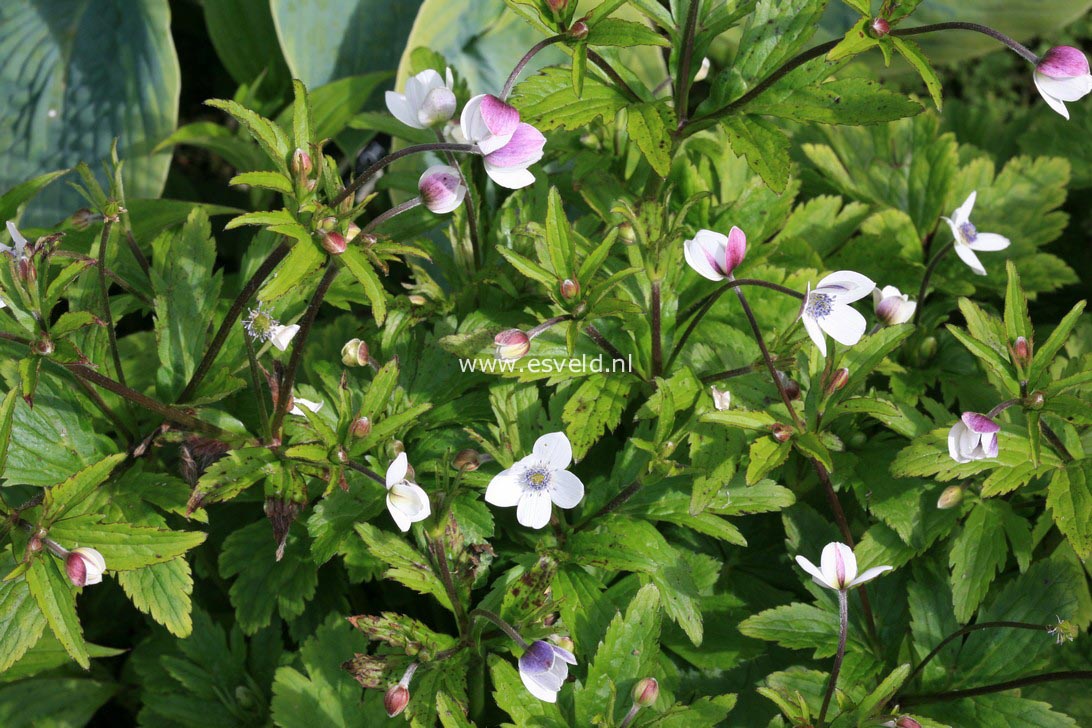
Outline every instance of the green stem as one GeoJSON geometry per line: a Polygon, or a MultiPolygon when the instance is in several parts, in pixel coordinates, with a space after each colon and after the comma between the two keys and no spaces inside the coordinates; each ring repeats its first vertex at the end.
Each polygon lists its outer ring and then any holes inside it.
{"type": "Polygon", "coordinates": [[[1032,685],[1055,681],[1068,680],[1092,680],[1092,670],[1061,671],[1032,676],[968,689],[931,694],[904,696],[899,703],[903,707],[927,703],[949,701],[986,694],[1011,690],[1032,685]]]}
{"type": "Polygon", "coordinates": [[[243,336],[245,345],[253,388],[263,434],[267,443],[272,439],[269,416],[265,402],[259,367],[253,345],[249,336],[243,336]]]}
{"type": "Polygon", "coordinates": [[[371,232],[385,222],[409,210],[413,209],[422,204],[422,198],[418,196],[401,203],[385,211],[368,222],[362,230],[362,234],[366,234],[371,232]]]}
{"type": "Polygon", "coordinates": [[[935,270],[940,261],[950,250],[954,249],[955,242],[951,242],[944,246],[934,254],[927,265],[918,294],[916,307],[913,322],[915,325],[919,322],[924,306],[928,285],[935,270]]]}
{"type": "Polygon", "coordinates": [[[593,50],[587,49],[587,55],[588,59],[607,75],[630,101],[638,103],[642,100],[638,95],[612,66],[601,56],[593,50]]]}
{"type": "MultiPolygon", "coordinates": [[[[449,566],[445,547],[441,538],[429,539],[429,545],[438,569],[440,577],[456,617],[460,638],[465,637],[469,632],[470,621],[464,605],[459,595],[449,566]]],[[[443,527],[441,523],[440,529],[442,535],[443,527]]]]}
{"type": "Polygon", "coordinates": [[[522,648],[526,649],[530,646],[515,629],[498,615],[492,611],[479,607],[470,611],[469,616],[470,618],[478,617],[486,619],[491,622],[499,628],[511,639],[522,648]]]}
{"type": "Polygon", "coordinates": [[[409,146],[396,151],[379,160],[367,168],[348,185],[330,202],[329,207],[336,209],[343,201],[351,196],[362,186],[378,172],[398,160],[411,155],[432,152],[456,152],[481,154],[476,145],[441,142],[409,146]]]}
{"type": "Polygon", "coordinates": [[[664,369],[663,362],[661,320],[662,310],[660,280],[653,280],[651,284],[651,333],[652,345],[651,358],[652,376],[657,377],[661,375],[664,369]]]}
{"type": "Polygon", "coordinates": [[[840,630],[837,650],[831,673],[818,718],[818,724],[820,728],[824,725],[830,701],[834,693],[845,653],[848,629],[848,605],[847,592],[844,588],[838,591],[840,630]]]}
{"type": "Polygon", "coordinates": [[[98,253],[98,271],[103,319],[106,325],[110,351],[113,362],[117,380],[123,386],[127,386],[118,349],[116,336],[110,303],[105,261],[108,241],[114,224],[109,218],[104,223],[100,239],[98,253]]]}
{"type": "Polygon", "coordinates": [[[684,28],[680,59],[676,84],[676,102],[675,106],[678,122],[677,130],[680,130],[686,126],[688,115],[689,94],[691,85],[691,69],[693,50],[699,10],[702,0],[690,0],[684,28]]]}
{"type": "Polygon", "coordinates": [[[381,485],[385,487],[386,483],[385,479],[369,468],[353,461],[349,461],[346,465],[351,469],[365,475],[381,485]]]}

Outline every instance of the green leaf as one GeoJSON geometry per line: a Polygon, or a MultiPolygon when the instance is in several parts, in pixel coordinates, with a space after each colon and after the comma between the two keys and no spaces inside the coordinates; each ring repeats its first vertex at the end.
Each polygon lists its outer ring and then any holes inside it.
{"type": "Polygon", "coordinates": [[[818,436],[813,432],[803,432],[793,437],[791,441],[798,450],[807,457],[814,459],[821,463],[828,471],[834,472],[834,465],[829,450],[820,440],[818,436]]]}
{"type": "Polygon", "coordinates": [[[1058,528],[1066,537],[1082,560],[1087,560],[1092,554],[1092,459],[1084,459],[1068,463],[1065,468],[1056,470],[1048,488],[1047,505],[1058,528]]]}
{"type": "Polygon", "coordinates": [[[192,611],[191,596],[193,589],[193,580],[189,564],[183,556],[136,570],[118,573],[118,581],[134,605],[164,626],[178,638],[188,637],[192,631],[192,611]]]}
{"type": "Polygon", "coordinates": [[[206,101],[207,105],[217,108],[231,115],[242,127],[246,129],[259,145],[277,170],[287,174],[287,161],[290,153],[289,142],[283,130],[274,122],[234,101],[214,99],[206,101]]]}
{"type": "Polygon", "coordinates": [[[626,609],[625,615],[617,614],[610,624],[588,668],[588,675],[583,688],[575,697],[576,723],[580,725],[615,724],[630,706],[629,696],[637,680],[652,673],[655,668],[659,654],[660,616],[661,605],[658,590],[653,585],[646,585],[639,590],[626,609]]]}
{"type": "Polygon", "coordinates": [[[749,637],[770,641],[791,649],[814,649],[813,658],[820,659],[834,655],[837,649],[838,637],[838,617],[835,613],[802,603],[792,603],[754,614],[739,624],[739,631],[749,637]]]}
{"type": "Polygon", "coordinates": [[[70,548],[84,546],[93,547],[103,555],[109,571],[126,571],[168,561],[203,543],[206,537],[206,533],[193,531],[180,531],[121,523],[99,522],[104,516],[99,513],[64,519],[53,524],[50,529],[50,536],[70,548]]]}
{"type": "Polygon", "coordinates": [[[968,623],[986,594],[991,583],[1004,564],[1007,556],[1004,527],[1000,509],[988,500],[975,505],[965,522],[962,529],[952,543],[949,559],[954,605],[956,618],[962,623],[968,623]]]}
{"type": "Polygon", "coordinates": [[[1030,343],[1033,339],[1034,332],[1027,309],[1027,300],[1020,282],[1020,277],[1015,265],[1011,259],[1006,261],[1008,281],[1005,299],[1004,321],[1009,343],[1013,342],[1019,337],[1025,337],[1030,343]]]}
{"type": "MultiPolygon", "coordinates": [[[[8,131],[0,147],[5,163],[0,170],[0,190],[81,161],[97,170],[110,160],[112,140],[119,139],[119,155],[126,160],[121,175],[129,198],[156,197],[162,192],[171,158],[169,153],[151,153],[151,148],[176,127],[181,76],[171,34],[170,9],[166,0],[11,0],[0,16],[0,56],[5,59],[0,85],[9,101],[0,111],[0,127],[8,131]]],[[[24,223],[52,224],[85,205],[78,193],[67,185],[53,185],[41,191],[29,205],[24,223]]]]}
{"type": "Polygon", "coordinates": [[[585,379],[566,403],[562,415],[566,433],[572,444],[574,457],[581,460],[591,447],[608,429],[612,429],[619,424],[633,381],[625,376],[593,376],[585,379]]]}
{"type": "Polygon", "coordinates": [[[83,503],[97,487],[107,480],[115,468],[128,456],[124,452],[110,456],[76,473],[69,478],[45,491],[43,504],[47,519],[52,522],[60,519],[67,512],[83,503]]]}
{"type": "Polygon", "coordinates": [[[493,687],[493,697],[497,705],[510,716],[516,725],[540,728],[568,728],[570,722],[563,717],[558,705],[531,698],[516,669],[507,661],[497,655],[490,655],[489,663],[493,687]]]}
{"type": "Polygon", "coordinates": [[[943,101],[942,94],[942,84],[936,72],[926,56],[915,42],[898,36],[890,35],[890,39],[898,51],[917,72],[921,76],[938,111],[942,108],[943,101]]]}
{"type": "Polygon", "coordinates": [[[41,726],[78,726],[87,725],[96,713],[114,694],[117,689],[115,684],[95,680],[56,676],[37,678],[15,682],[0,688],[0,723],[7,728],[37,728],[41,726]]]}
{"type": "Polygon", "coordinates": [[[708,412],[700,417],[701,421],[722,424],[733,428],[748,429],[768,432],[770,428],[777,421],[773,416],[765,412],[732,409],[728,410],[708,412]]]}
{"type": "Polygon", "coordinates": [[[304,280],[319,270],[325,261],[325,257],[318,247],[309,240],[305,242],[297,242],[278,266],[259,292],[257,300],[268,303],[279,299],[290,292],[298,293],[298,288],[304,280]]]}
{"type": "Polygon", "coordinates": [[[987,694],[946,704],[940,711],[931,706],[915,707],[915,712],[942,721],[944,725],[961,726],[987,726],[994,728],[1076,728],[1081,725],[1072,718],[1056,711],[1047,703],[1010,694],[987,694]]]}
{"type": "MultiPolygon", "coordinates": [[[[879,45],[879,40],[871,34],[870,29],[872,20],[869,16],[869,10],[866,6],[861,12],[866,16],[859,19],[846,33],[844,37],[825,57],[830,61],[837,61],[853,57],[879,45]]],[[[863,4],[867,6],[869,0],[854,0],[851,4],[863,4]]]]}
{"type": "Polygon", "coordinates": [[[238,84],[249,84],[262,75],[260,92],[264,97],[275,98],[287,88],[290,76],[278,43],[276,33],[268,3],[254,3],[247,0],[218,0],[203,7],[203,13],[210,40],[215,48],[217,57],[238,84]],[[248,30],[244,33],[239,31],[243,28],[248,30]]]}
{"type": "Polygon", "coordinates": [[[357,247],[350,246],[337,258],[352,274],[362,286],[371,305],[373,317],[377,325],[382,326],[387,313],[385,293],[381,282],[376,272],[361,249],[357,247]]]}
{"type": "Polygon", "coordinates": [[[20,208],[56,179],[68,173],[67,169],[48,172],[16,185],[0,196],[0,220],[16,220],[19,216],[20,208]]]}
{"type": "Polygon", "coordinates": [[[419,593],[432,595],[447,609],[454,610],[443,585],[433,570],[427,558],[399,536],[379,529],[367,523],[358,523],[356,529],[372,554],[383,561],[391,567],[384,575],[388,578],[393,579],[419,593]]]}
{"type": "Polygon", "coordinates": [[[847,78],[795,89],[787,94],[776,98],[771,92],[760,97],[746,106],[748,113],[754,115],[771,115],[798,121],[812,121],[829,124],[861,125],[882,123],[920,114],[924,109],[921,104],[900,93],[889,90],[876,81],[858,78],[847,78]]]}
{"type": "MultiPolygon", "coordinates": [[[[70,658],[65,649],[52,633],[38,631],[34,633],[37,642],[15,664],[0,675],[0,683],[8,683],[39,675],[46,672],[69,666],[70,658]]],[[[127,650],[108,647],[87,643],[88,653],[91,658],[115,657],[124,654],[127,650]]],[[[44,618],[29,595],[24,580],[23,588],[27,593],[29,602],[38,618],[41,628],[47,625],[44,618]]],[[[33,627],[35,622],[27,622],[33,627]]]]}
{"type": "Polygon", "coordinates": [[[749,460],[746,475],[746,481],[748,485],[754,485],[763,479],[766,475],[786,461],[793,445],[789,442],[779,442],[770,436],[761,436],[751,444],[749,452],[749,460]]]}
{"type": "Polygon", "coordinates": [[[498,246],[497,250],[507,261],[521,273],[531,279],[538,281],[551,288],[557,283],[557,276],[536,263],[510,249],[498,246]]]}
{"type": "MultiPolygon", "coordinates": [[[[0,404],[0,473],[4,473],[11,440],[15,409],[19,399],[19,392],[15,389],[10,389],[0,404]]],[[[0,672],[4,668],[0,664],[0,672]]]]}
{"type": "Polygon", "coordinates": [[[760,117],[752,116],[732,116],[721,122],[728,135],[732,150],[736,155],[745,157],[751,169],[758,174],[772,191],[779,194],[785,191],[790,176],[789,140],[787,136],[770,122],[760,117]]]}
{"type": "Polygon", "coordinates": [[[231,186],[246,186],[271,190],[286,195],[293,195],[294,191],[291,182],[285,175],[278,172],[264,171],[254,171],[237,174],[228,181],[231,186]]]}
{"type": "Polygon", "coordinates": [[[76,611],[74,588],[62,571],[58,560],[47,554],[33,560],[25,575],[26,583],[44,617],[54,634],[72,658],[84,669],[90,669],[90,660],[76,611]]]}
{"type": "Polygon", "coordinates": [[[610,46],[627,47],[645,45],[669,47],[670,41],[646,25],[615,18],[605,18],[590,26],[586,40],[587,44],[593,46],[610,46]]]}
{"type": "MultiPolygon", "coordinates": [[[[12,579],[7,581],[0,581],[0,675],[6,675],[10,667],[23,657],[26,652],[37,643],[43,632],[47,622],[44,614],[32,596],[26,579],[12,579]]],[[[0,570],[5,574],[11,572],[16,563],[7,549],[0,554],[0,570]]]]}
{"type": "Polygon", "coordinates": [[[627,98],[593,75],[586,75],[582,94],[578,97],[572,88],[571,75],[564,69],[548,68],[516,85],[510,102],[521,111],[521,117],[544,132],[560,128],[573,130],[586,126],[596,119],[612,122],[619,111],[627,106],[627,98]]]}
{"type": "Polygon", "coordinates": [[[246,489],[276,472],[278,468],[274,454],[266,447],[254,447],[229,451],[226,455],[208,467],[200,477],[192,495],[187,509],[191,512],[206,505],[230,500],[246,489]]]}
{"type": "Polygon", "coordinates": [[[636,144],[655,171],[662,177],[666,177],[670,171],[673,145],[671,135],[674,130],[675,120],[673,112],[661,102],[648,102],[629,106],[627,117],[627,132],[636,144]]]}
{"type": "MultiPolygon", "coordinates": [[[[571,225],[565,214],[564,205],[557,187],[551,187],[548,197],[545,225],[545,239],[547,252],[557,278],[562,279],[571,278],[575,267],[575,254],[574,245],[570,229],[571,225]]],[[[551,280],[551,285],[557,282],[551,280]]]]}
{"type": "Polygon", "coordinates": [[[1048,369],[1057,354],[1062,348],[1073,329],[1079,321],[1086,304],[1083,300],[1077,303],[1062,319],[1043,344],[1035,349],[1029,375],[1029,382],[1032,387],[1038,386],[1043,375],[1048,369]]]}

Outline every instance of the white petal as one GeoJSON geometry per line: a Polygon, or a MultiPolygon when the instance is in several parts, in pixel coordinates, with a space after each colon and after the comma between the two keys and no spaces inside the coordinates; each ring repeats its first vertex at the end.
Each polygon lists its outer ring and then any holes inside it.
{"type": "Polygon", "coordinates": [[[517,520],[520,524],[533,529],[539,529],[543,527],[549,522],[552,511],[552,505],[549,495],[546,491],[524,491],[517,506],[517,520]]]}
{"type": "Polygon", "coordinates": [[[818,321],[819,327],[838,342],[844,345],[851,346],[859,342],[867,327],[867,323],[863,315],[854,309],[842,303],[836,303],[832,305],[830,313],[818,321]]]}
{"type": "Polygon", "coordinates": [[[942,216],[942,220],[946,222],[950,229],[954,239],[957,244],[962,240],[962,235],[957,225],[953,219],[942,216]]]}
{"type": "Polygon", "coordinates": [[[389,466],[386,472],[385,477],[386,487],[389,489],[394,485],[404,480],[408,471],[408,458],[405,452],[401,452],[389,466]]]}
{"type": "Polygon", "coordinates": [[[961,225],[969,221],[971,213],[972,212],[976,201],[977,191],[973,190],[962,205],[954,211],[952,218],[952,223],[957,228],[961,225]]]}
{"type": "Polygon", "coordinates": [[[575,475],[565,470],[555,470],[551,475],[552,479],[551,496],[552,501],[561,508],[569,509],[578,505],[584,496],[585,489],[581,480],[575,475]]]}
{"type": "Polygon", "coordinates": [[[995,233],[978,233],[974,241],[969,246],[972,250],[988,252],[998,251],[1006,249],[1010,244],[1010,239],[995,233]]]}
{"type": "Polygon", "coordinates": [[[1041,74],[1035,73],[1033,76],[1036,87],[1042,97],[1051,108],[1068,121],[1070,116],[1066,106],[1063,102],[1050,94],[1045,90],[1041,82],[1043,78],[1041,74]]]}
{"type": "Polygon", "coordinates": [[[973,454],[980,444],[982,436],[969,428],[965,428],[961,433],[957,445],[959,450],[962,455],[974,460],[973,454]]]}
{"type": "Polygon", "coordinates": [[[821,570],[806,558],[797,554],[795,559],[799,566],[805,570],[810,575],[819,583],[824,586],[830,586],[826,581],[821,570]]]}
{"type": "Polygon", "coordinates": [[[900,306],[899,311],[896,317],[892,319],[891,324],[898,324],[905,323],[911,320],[915,314],[917,303],[912,301],[907,301],[900,306]]]}
{"type": "Polygon", "coordinates": [[[684,242],[684,257],[687,263],[700,275],[709,280],[718,281],[722,280],[726,277],[720,273],[713,267],[698,240],[688,240],[684,242]]]}
{"type": "Polygon", "coordinates": [[[972,269],[977,275],[986,275],[986,271],[977,257],[971,249],[966,245],[957,240],[955,247],[955,251],[962,261],[972,269]]]}
{"type": "Polygon", "coordinates": [[[854,271],[843,270],[832,273],[824,278],[817,284],[816,289],[834,297],[836,301],[847,303],[856,301],[869,295],[875,288],[875,282],[863,275],[854,271]]]}
{"type": "Polygon", "coordinates": [[[285,351],[293,338],[299,330],[300,326],[296,324],[286,326],[277,325],[272,327],[270,340],[274,347],[281,351],[285,351]]]}
{"type": "Polygon", "coordinates": [[[1047,94],[1060,101],[1067,102],[1077,101],[1092,91],[1092,75],[1084,75],[1062,79],[1058,79],[1042,76],[1037,84],[1042,93],[1047,94]]]}
{"type": "Polygon", "coordinates": [[[410,528],[412,524],[411,518],[395,505],[392,500],[389,494],[386,500],[388,511],[398,527],[403,532],[407,532],[410,528]]]}
{"type": "Polygon", "coordinates": [[[894,568],[886,565],[869,568],[862,573],[849,584],[849,586],[854,587],[867,582],[875,578],[881,574],[894,568]]]}
{"type": "Polygon", "coordinates": [[[556,432],[546,434],[538,438],[533,447],[532,454],[537,461],[548,466],[552,470],[565,470],[572,462],[572,449],[570,441],[563,432],[556,432]]]}
{"type": "Polygon", "coordinates": [[[533,677],[520,672],[520,676],[525,686],[532,695],[540,700],[551,703],[555,703],[557,699],[557,692],[548,690],[545,686],[541,685],[536,679],[537,675],[533,677]]]}
{"type": "Polygon", "coordinates": [[[964,431],[968,429],[960,420],[949,430],[948,437],[948,445],[950,457],[958,463],[963,463],[970,461],[963,456],[959,446],[961,437],[964,431]]]}
{"type": "Polygon", "coordinates": [[[298,397],[293,397],[293,406],[289,411],[290,414],[301,416],[305,416],[303,411],[299,408],[305,408],[313,413],[319,412],[323,406],[324,402],[315,402],[298,397]]]}
{"type": "Polygon", "coordinates": [[[486,502],[499,507],[512,507],[517,505],[523,493],[523,488],[519,481],[516,468],[509,468],[494,476],[487,488],[484,498],[486,502]]]}
{"type": "Polygon", "coordinates": [[[416,109],[412,107],[406,96],[388,90],[385,94],[386,105],[390,113],[399,121],[409,127],[420,129],[424,128],[417,119],[416,109]]]}
{"type": "Polygon", "coordinates": [[[27,242],[26,238],[18,231],[13,221],[7,221],[6,224],[7,229],[13,241],[13,247],[12,252],[16,255],[22,255],[27,242]]]}
{"type": "Polygon", "coordinates": [[[831,542],[826,545],[821,555],[821,569],[826,581],[834,587],[839,588],[847,584],[857,576],[857,568],[856,559],[851,548],[845,544],[838,542],[831,542]],[[843,579],[838,579],[837,564],[839,556],[841,558],[843,569],[843,579]]]}
{"type": "Polygon", "coordinates": [[[496,184],[507,189],[521,189],[534,183],[535,179],[534,174],[525,169],[510,167],[496,167],[486,163],[485,168],[488,175],[496,184]]]}
{"type": "Polygon", "coordinates": [[[827,355],[827,348],[824,335],[817,321],[812,316],[804,315],[802,318],[804,326],[808,334],[824,357],[827,355]]]}
{"type": "MultiPolygon", "coordinates": [[[[514,133],[499,135],[494,135],[486,129],[486,136],[482,137],[477,143],[480,151],[483,155],[487,155],[502,148],[510,142],[514,133]]],[[[484,120],[482,124],[484,127],[484,120]]]]}

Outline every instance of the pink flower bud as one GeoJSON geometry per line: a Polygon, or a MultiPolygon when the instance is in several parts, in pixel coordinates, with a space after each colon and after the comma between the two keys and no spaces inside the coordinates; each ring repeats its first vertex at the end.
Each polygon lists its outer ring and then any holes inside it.
{"type": "Polygon", "coordinates": [[[566,278],[560,285],[560,293],[563,299],[570,301],[576,298],[580,292],[580,284],[574,279],[566,278]]]}
{"type": "Polygon", "coordinates": [[[355,367],[360,367],[368,365],[370,354],[369,349],[366,343],[358,338],[354,338],[347,342],[343,347],[341,351],[341,360],[346,366],[355,367]]]}
{"type": "Polygon", "coordinates": [[[799,383],[784,372],[779,370],[775,370],[778,378],[788,397],[792,400],[798,400],[801,395],[801,391],[799,383]]]}
{"type": "Polygon", "coordinates": [[[365,416],[354,419],[351,428],[351,434],[357,438],[363,438],[368,436],[372,430],[372,425],[369,418],[365,416]]]}
{"type": "Polygon", "coordinates": [[[321,234],[321,242],[323,249],[332,255],[341,255],[347,249],[347,243],[344,236],[339,232],[333,231],[321,234]]]}
{"type": "Polygon", "coordinates": [[[445,214],[453,211],[461,205],[467,193],[467,189],[458,170],[453,167],[445,165],[434,165],[426,170],[419,179],[419,192],[424,205],[432,212],[438,214],[445,214]]]}
{"type": "Polygon", "coordinates": [[[579,20],[573,23],[568,32],[569,37],[576,40],[580,40],[586,38],[589,32],[589,28],[585,22],[579,20]]]}
{"type": "Polygon", "coordinates": [[[1082,51],[1074,47],[1066,46],[1058,46],[1050,49],[1040,60],[1036,68],[1037,72],[1054,79],[1067,79],[1087,75],[1090,71],[1089,61],[1082,51]]]}
{"type": "Polygon", "coordinates": [[[496,358],[506,361],[515,361],[526,355],[530,349],[530,338],[522,331],[518,329],[511,329],[500,332],[494,339],[496,358]]]}
{"type": "Polygon", "coordinates": [[[93,548],[84,547],[71,550],[67,555],[65,566],[68,577],[75,586],[80,587],[101,583],[103,574],[106,569],[106,564],[102,554],[93,548]]]}
{"type": "Polygon", "coordinates": [[[635,704],[641,707],[647,707],[653,705],[656,701],[659,695],[658,681],[652,677],[647,677],[640,680],[635,684],[632,695],[635,704]]]}
{"type": "Polygon", "coordinates": [[[1015,364],[1022,368],[1027,367],[1031,360],[1031,346],[1029,341],[1023,336],[1018,336],[1011,347],[1011,353],[1015,364]]]}
{"type": "Polygon", "coordinates": [[[384,706],[389,717],[393,718],[402,713],[408,704],[410,697],[410,692],[408,688],[400,684],[396,684],[388,689],[384,697],[384,706]]]}
{"type": "Polygon", "coordinates": [[[832,374],[826,389],[828,396],[844,388],[849,378],[849,370],[846,368],[840,368],[832,374]]]}
{"type": "Polygon", "coordinates": [[[47,335],[43,334],[39,339],[34,342],[32,349],[34,353],[40,356],[48,356],[52,354],[55,348],[52,339],[47,335]]]}
{"type": "Polygon", "coordinates": [[[1092,76],[1087,58],[1079,49],[1068,46],[1060,46],[1051,49],[1042,57],[1036,67],[1033,77],[1037,89],[1050,107],[1068,120],[1070,114],[1064,102],[1074,102],[1092,92],[1092,76]]]}
{"type": "Polygon", "coordinates": [[[891,29],[888,21],[882,17],[878,17],[873,20],[871,26],[874,37],[881,38],[889,34],[891,29]]]}
{"type": "Polygon", "coordinates": [[[792,437],[793,431],[792,427],[779,423],[774,423],[771,427],[771,433],[775,440],[782,443],[787,441],[792,437]]]}
{"type": "Polygon", "coordinates": [[[922,728],[921,724],[910,716],[905,716],[905,715],[898,718],[895,723],[896,728],[922,728]]]}
{"type": "Polygon", "coordinates": [[[554,13],[558,13],[563,11],[567,8],[568,4],[568,0],[546,0],[547,4],[554,13]]]}
{"type": "Polygon", "coordinates": [[[313,164],[310,155],[302,149],[297,148],[293,155],[291,163],[291,170],[298,180],[302,182],[306,181],[313,170],[313,164]]]}

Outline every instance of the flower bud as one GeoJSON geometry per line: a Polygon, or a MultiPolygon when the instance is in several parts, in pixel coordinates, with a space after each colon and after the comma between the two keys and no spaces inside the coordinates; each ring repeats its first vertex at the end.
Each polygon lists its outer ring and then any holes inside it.
{"type": "Polygon", "coordinates": [[[1045,396],[1042,391],[1036,390],[1027,396],[1023,404],[1027,409],[1035,411],[1041,410],[1045,403],[1045,396]]]}
{"type": "Polygon", "coordinates": [[[576,298],[580,293],[580,284],[574,279],[568,278],[560,283],[560,293],[563,299],[570,301],[576,298]]]}
{"type": "Polygon", "coordinates": [[[1019,368],[1026,368],[1029,364],[1031,360],[1031,344],[1024,336],[1018,336],[1010,348],[1013,361],[1019,368]]]}
{"type": "Polygon", "coordinates": [[[341,360],[345,366],[354,367],[359,367],[366,366],[369,362],[370,353],[367,344],[358,338],[355,338],[345,343],[341,351],[341,360]]]}
{"type": "Polygon", "coordinates": [[[895,723],[895,728],[922,728],[921,724],[910,716],[903,715],[898,718],[895,723]]]}
{"type": "Polygon", "coordinates": [[[581,40],[587,37],[589,29],[586,23],[581,20],[579,20],[573,23],[568,32],[569,38],[576,40],[581,40]]]}
{"type": "Polygon", "coordinates": [[[71,550],[66,557],[65,567],[68,577],[75,586],[80,587],[101,583],[103,574],[106,569],[106,564],[102,554],[93,548],[84,547],[71,550]]]}
{"type": "Polygon", "coordinates": [[[337,218],[332,216],[328,216],[321,219],[315,229],[321,233],[330,232],[336,229],[338,222],[337,218]]]}
{"type": "Polygon", "coordinates": [[[938,509],[949,509],[958,506],[961,502],[963,498],[963,488],[958,485],[953,485],[946,488],[941,494],[936,504],[938,509]]]}
{"type": "Polygon", "coordinates": [[[452,212],[461,205],[467,193],[467,189],[458,170],[453,167],[445,165],[434,165],[426,170],[420,178],[418,187],[420,196],[423,203],[430,211],[436,214],[444,214],[452,212]]]}
{"type": "Polygon", "coordinates": [[[307,182],[313,169],[313,165],[310,155],[302,149],[297,148],[293,155],[291,163],[291,171],[298,181],[302,184],[307,182]]]}
{"type": "Polygon", "coordinates": [[[43,546],[42,538],[39,535],[35,534],[29,540],[26,548],[29,553],[36,553],[42,550],[43,546]]]}
{"type": "Polygon", "coordinates": [[[624,244],[632,244],[637,240],[636,232],[630,222],[624,221],[618,225],[619,236],[624,244]]]}
{"type": "Polygon", "coordinates": [[[33,343],[32,348],[33,353],[40,356],[48,356],[52,354],[55,348],[52,340],[48,335],[42,334],[40,338],[33,343]]]}
{"type": "Polygon", "coordinates": [[[482,461],[480,453],[473,449],[465,449],[458,452],[453,459],[452,464],[457,470],[469,472],[477,470],[482,461]]]}
{"type": "Polygon", "coordinates": [[[936,354],[938,349],[938,343],[936,337],[932,336],[928,336],[920,343],[918,351],[919,355],[922,361],[927,362],[931,360],[936,354]]]}
{"type": "Polygon", "coordinates": [[[694,80],[695,83],[705,80],[708,76],[711,69],[711,60],[707,57],[703,57],[698,71],[695,75],[694,80]]]}
{"type": "Polygon", "coordinates": [[[454,92],[445,86],[440,86],[429,91],[418,109],[417,118],[426,127],[434,127],[445,124],[450,120],[456,111],[457,101],[454,92]]]}
{"type": "Polygon", "coordinates": [[[849,370],[843,367],[833,372],[827,385],[826,390],[827,395],[829,396],[844,388],[849,378],[849,370]]]}
{"type": "Polygon", "coordinates": [[[347,243],[345,238],[340,232],[334,231],[321,234],[321,243],[324,250],[332,255],[341,255],[347,249],[347,243]]]}
{"type": "Polygon", "coordinates": [[[530,349],[530,339],[527,334],[518,329],[508,329],[495,336],[495,356],[503,361],[515,361],[526,355],[530,349]]]}
{"type": "Polygon", "coordinates": [[[74,213],[70,218],[70,223],[78,230],[86,230],[94,220],[101,219],[101,216],[93,214],[91,210],[85,208],[81,208],[74,213]]]}
{"type": "Polygon", "coordinates": [[[874,38],[881,38],[889,34],[891,29],[888,21],[882,17],[878,17],[873,19],[871,26],[873,33],[874,38]]]}
{"type": "Polygon", "coordinates": [[[22,283],[30,285],[35,284],[37,280],[36,267],[30,258],[21,258],[17,260],[16,268],[17,276],[22,283]]]}
{"type": "Polygon", "coordinates": [[[775,370],[777,376],[780,383],[790,400],[798,400],[801,396],[801,390],[798,382],[790,377],[784,372],[779,370],[775,370]]]}
{"type": "Polygon", "coordinates": [[[568,4],[568,0],[546,0],[547,4],[554,13],[559,13],[563,11],[567,8],[568,4]]]}
{"type": "Polygon", "coordinates": [[[393,718],[402,713],[408,704],[410,697],[410,692],[408,688],[400,684],[396,684],[388,689],[384,697],[384,706],[389,717],[393,718]]]}
{"type": "Polygon", "coordinates": [[[351,434],[357,438],[365,438],[372,432],[372,424],[367,416],[363,416],[354,420],[351,426],[351,434]]]}
{"type": "Polygon", "coordinates": [[[632,694],[633,700],[635,704],[641,707],[647,707],[653,705],[658,698],[659,692],[658,681],[652,677],[647,677],[638,681],[635,685],[632,694]]]}
{"type": "Polygon", "coordinates": [[[787,441],[792,437],[793,431],[792,427],[779,423],[774,423],[771,427],[771,433],[775,440],[782,443],[787,441]]]}
{"type": "MultiPolygon", "coordinates": [[[[346,229],[346,237],[347,243],[353,242],[361,233],[361,228],[356,223],[350,222],[346,229]]],[[[372,238],[372,243],[375,242],[374,236],[367,236],[372,238]]]]}

